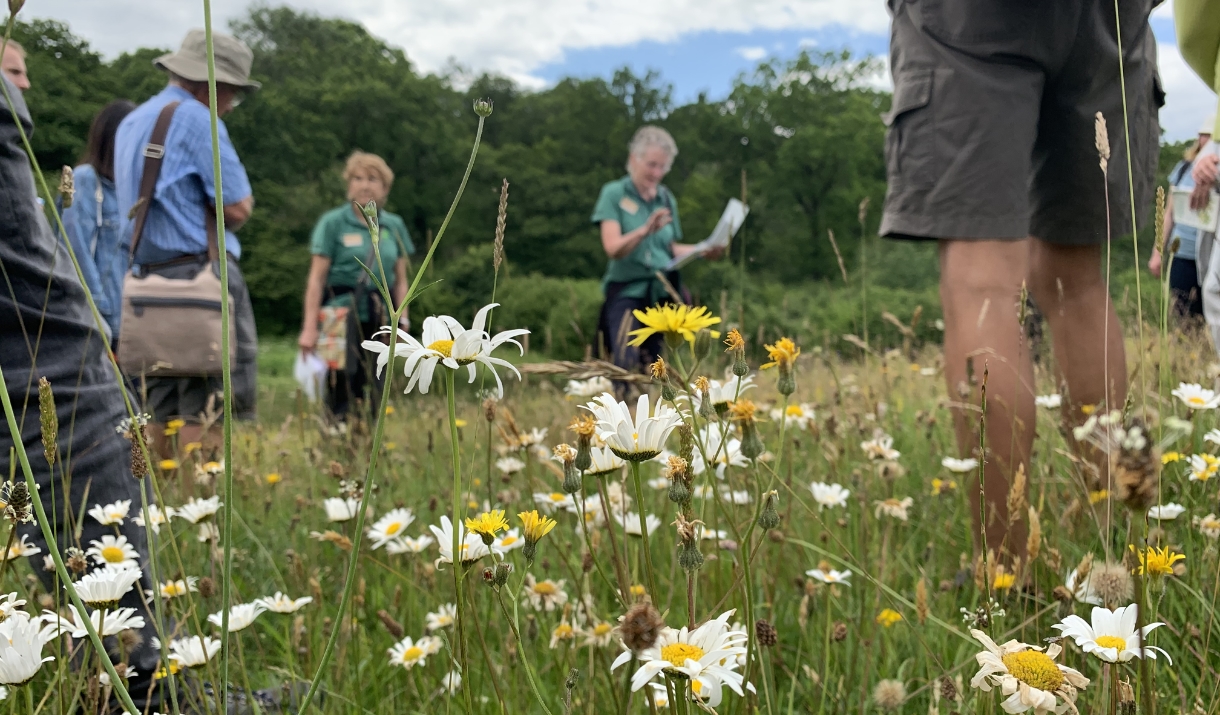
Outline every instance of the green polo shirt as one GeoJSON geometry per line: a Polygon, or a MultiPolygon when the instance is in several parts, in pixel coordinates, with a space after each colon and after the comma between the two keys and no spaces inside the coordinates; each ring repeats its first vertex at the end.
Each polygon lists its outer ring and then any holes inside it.
{"type": "Polygon", "coordinates": [[[683,237],[678,212],[677,202],[667,187],[660,185],[653,201],[643,201],[629,175],[603,185],[591,218],[596,225],[609,219],[619,222],[622,233],[626,234],[642,226],[653,212],[661,207],[670,209],[673,222],[658,231],[645,237],[627,258],[610,260],[602,282],[603,292],[609,283],[627,283],[618,294],[626,297],[641,298],[647,296],[650,280],[654,279],[656,271],[664,268],[672,258],[671,244],[683,237]]]}
{"type": "MultiPolygon", "coordinates": [[[[331,264],[326,283],[328,287],[357,287],[363,276],[368,288],[373,290],[360,263],[367,265],[380,277],[382,272],[375,265],[370,232],[363,220],[355,215],[351,204],[345,204],[323,214],[316,225],[312,234],[310,250],[312,254],[330,259],[331,264]]],[[[385,276],[391,290],[395,282],[394,265],[400,257],[414,254],[415,250],[404,221],[400,216],[383,210],[379,217],[380,232],[379,251],[385,276]]],[[[368,321],[367,304],[360,307],[360,320],[368,321]]]]}

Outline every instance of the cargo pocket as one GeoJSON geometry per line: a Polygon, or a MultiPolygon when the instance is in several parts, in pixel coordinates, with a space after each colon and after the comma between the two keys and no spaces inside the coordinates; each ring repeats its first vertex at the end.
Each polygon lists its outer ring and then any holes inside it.
{"type": "Polygon", "coordinates": [[[890,184],[910,187],[931,185],[936,179],[934,121],[929,106],[931,100],[933,73],[931,69],[904,71],[896,75],[891,110],[881,116],[888,129],[885,146],[888,178],[890,184]]]}

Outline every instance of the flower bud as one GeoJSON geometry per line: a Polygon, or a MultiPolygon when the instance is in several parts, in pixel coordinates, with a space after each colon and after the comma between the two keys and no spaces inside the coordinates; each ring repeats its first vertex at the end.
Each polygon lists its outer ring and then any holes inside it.
{"type": "Polygon", "coordinates": [[[706,359],[710,353],[712,348],[712,336],[710,330],[701,330],[696,334],[693,347],[695,358],[700,361],[706,359]]]}
{"type": "Polygon", "coordinates": [[[700,403],[698,413],[703,419],[710,421],[716,416],[716,412],[715,407],[712,403],[708,389],[704,388],[700,394],[700,403]]]}
{"type": "Polygon", "coordinates": [[[482,572],[482,578],[484,583],[490,587],[494,586],[495,570],[491,567],[485,567],[482,572]]]}
{"type": "Polygon", "coordinates": [[[577,441],[577,452],[574,464],[577,470],[581,472],[587,471],[592,465],[591,448],[591,440],[588,436],[580,435],[577,441]]]}
{"type": "Polygon", "coordinates": [[[742,422],[742,439],[740,448],[742,455],[751,460],[757,459],[764,452],[764,446],[757,429],[756,425],[751,421],[742,422]]]}
{"type": "Polygon", "coordinates": [[[670,501],[680,505],[687,504],[690,500],[692,495],[690,490],[682,479],[674,479],[669,486],[668,497],[670,501]]]}
{"type": "Polygon", "coordinates": [[[474,111],[480,118],[487,118],[493,113],[493,102],[489,99],[478,99],[473,104],[474,111]]]}
{"type": "Polygon", "coordinates": [[[683,545],[679,554],[679,565],[686,571],[692,571],[700,569],[704,562],[704,558],[695,541],[691,541],[683,545]]]}
{"type": "Polygon", "coordinates": [[[536,556],[537,544],[527,541],[522,548],[522,552],[528,564],[532,564],[536,556]]]}
{"type": "Polygon", "coordinates": [[[565,476],[561,488],[565,494],[574,494],[582,490],[582,483],[581,472],[576,466],[574,461],[564,463],[564,472],[565,476]]]}
{"type": "Polygon", "coordinates": [[[765,530],[771,530],[776,528],[781,521],[776,508],[778,500],[778,494],[777,490],[771,490],[764,495],[764,505],[757,522],[759,527],[765,530]]]}
{"type": "MultiPolygon", "coordinates": [[[[493,579],[493,583],[496,587],[500,587],[504,586],[513,570],[512,564],[505,562],[496,563],[493,579]]],[[[532,562],[532,555],[530,559],[532,562]]]]}
{"type": "Polygon", "coordinates": [[[793,370],[789,367],[780,366],[777,384],[777,392],[785,396],[789,396],[795,392],[796,388],[796,382],[793,370]]]}

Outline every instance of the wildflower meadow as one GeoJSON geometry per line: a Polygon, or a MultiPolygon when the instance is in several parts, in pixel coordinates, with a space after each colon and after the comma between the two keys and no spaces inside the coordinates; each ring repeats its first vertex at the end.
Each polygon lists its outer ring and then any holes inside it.
{"type": "MultiPolygon", "coordinates": [[[[623,375],[595,361],[555,366],[525,352],[528,330],[499,323],[495,289],[474,315],[417,315],[418,332],[389,327],[362,348],[387,378],[380,408],[337,427],[291,385],[264,387],[259,422],[225,420],[223,449],[181,442],[169,424],[170,455],[153,455],[139,410],[115,428],[132,443],[135,477],[152,476],[140,502],[88,500],[78,513],[43,507],[19,439],[3,489],[5,558],[0,567],[0,713],[133,711],[132,666],[126,659],[145,624],[156,623],[161,664],[151,680],[159,712],[484,713],[966,713],[1215,713],[1220,711],[1220,639],[1215,609],[1220,586],[1220,400],[1204,334],[1167,330],[1168,292],[1129,343],[1134,382],[1128,402],[1070,412],[1049,357],[1036,369],[1037,419],[1034,455],[1012,479],[1007,511],[1027,524],[1025,544],[988,544],[976,518],[987,446],[962,452],[954,439],[939,345],[913,341],[916,325],[903,325],[896,345],[878,337],[766,335],[713,307],[665,305],[639,312],[638,342],[660,333],[666,347],[647,375],[623,375]],[[53,542],[45,554],[16,536],[16,525],[61,520],[115,525],[115,535],[78,543],[53,542]],[[146,531],[153,556],[147,565],[116,527],[130,520],[146,531]],[[140,609],[116,607],[148,569],[156,585],[140,609]],[[56,589],[42,587],[36,569],[56,572],[56,589]]],[[[46,457],[66,479],[88,480],[55,450],[62,425],[42,420],[46,457]]],[[[428,283],[428,268],[454,209],[450,210],[390,326],[428,283]]],[[[479,102],[467,178],[494,107],[479,102]]],[[[54,384],[40,386],[44,414],[54,415],[54,384]]],[[[0,389],[10,429],[17,423],[5,389],[0,389]]],[[[499,276],[502,242],[486,269],[499,276]]]]}

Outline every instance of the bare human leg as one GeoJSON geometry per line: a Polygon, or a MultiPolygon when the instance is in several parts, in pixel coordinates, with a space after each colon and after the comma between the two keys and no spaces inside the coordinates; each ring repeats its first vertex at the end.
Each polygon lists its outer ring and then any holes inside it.
{"type": "Polygon", "coordinates": [[[1018,315],[1021,289],[1029,268],[1030,253],[1029,240],[1001,241],[941,240],[940,244],[941,296],[945,325],[944,345],[945,372],[958,444],[962,455],[972,455],[984,462],[982,494],[975,483],[965,485],[973,503],[975,543],[980,552],[993,551],[1002,563],[1012,564],[1026,552],[1027,527],[1022,514],[1008,515],[1008,497],[1013,477],[1021,465],[1026,468],[1034,436],[1035,414],[1032,362],[1018,315]],[[979,431],[984,371],[986,376],[985,440],[981,441],[979,431]]]}

